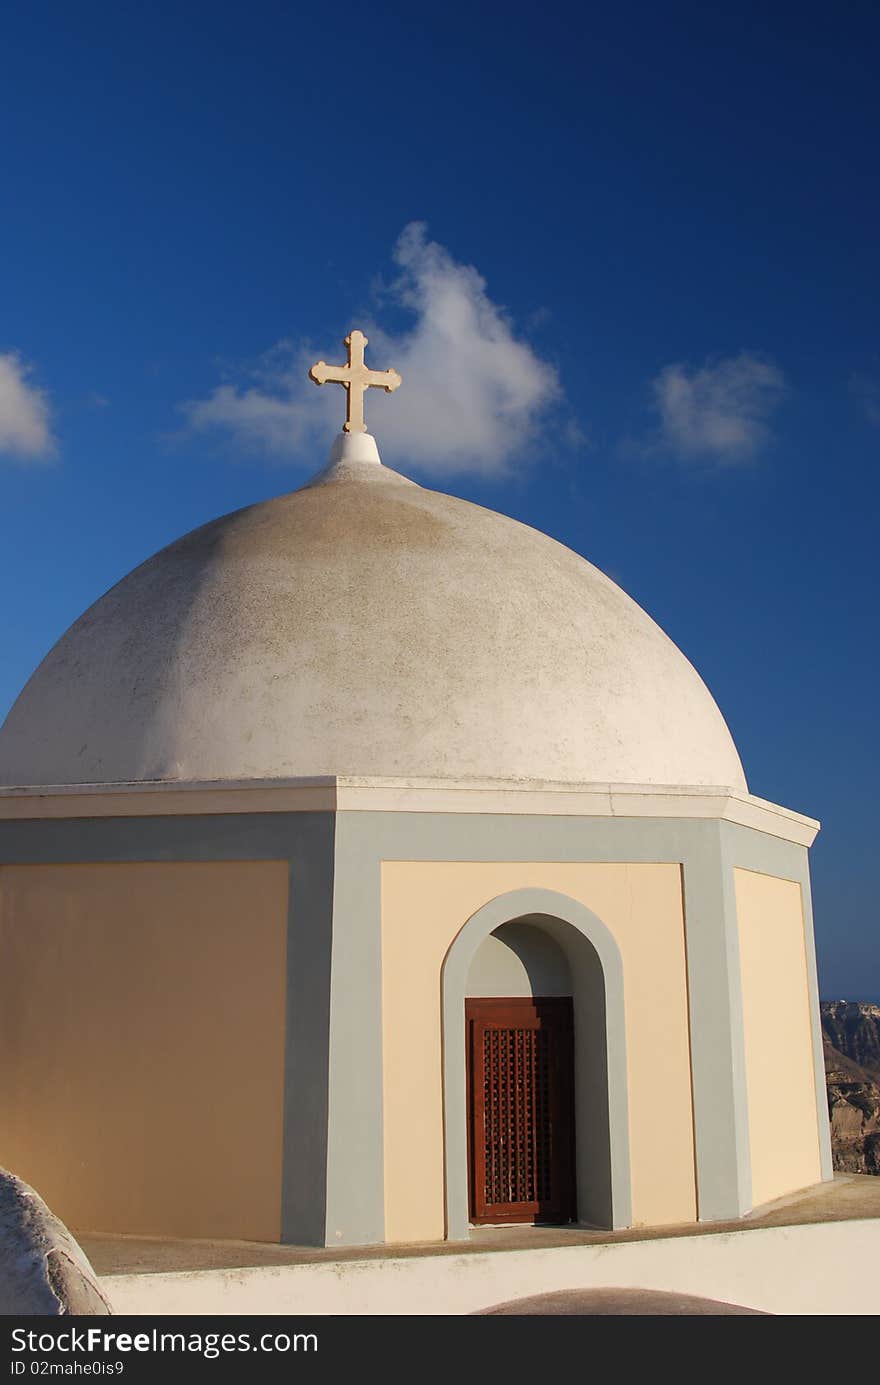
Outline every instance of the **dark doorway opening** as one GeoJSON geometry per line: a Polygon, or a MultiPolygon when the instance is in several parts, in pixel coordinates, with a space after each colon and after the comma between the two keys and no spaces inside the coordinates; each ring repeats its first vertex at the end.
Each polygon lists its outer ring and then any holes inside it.
{"type": "Polygon", "coordinates": [[[574,1182],[574,1075],[572,1002],[570,997],[466,999],[470,1216],[475,1224],[524,1223],[565,1224],[576,1217],[574,1182]]]}

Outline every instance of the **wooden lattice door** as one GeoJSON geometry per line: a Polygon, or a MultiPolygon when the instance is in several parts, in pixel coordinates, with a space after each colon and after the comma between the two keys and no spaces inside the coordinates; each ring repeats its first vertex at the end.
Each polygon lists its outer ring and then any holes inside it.
{"type": "Polygon", "coordinates": [[[532,999],[471,999],[466,1001],[468,1072],[470,1214],[474,1223],[537,1222],[567,1222],[575,1217],[573,1169],[573,1030],[570,998],[532,999]]]}

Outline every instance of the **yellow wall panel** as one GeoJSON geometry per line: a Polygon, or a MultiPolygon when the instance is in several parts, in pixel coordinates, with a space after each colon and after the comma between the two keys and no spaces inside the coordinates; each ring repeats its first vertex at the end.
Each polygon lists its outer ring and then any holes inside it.
{"type": "Polygon", "coordinates": [[[0,873],[0,1162],[34,1185],[55,1212],[77,1229],[179,1236],[226,1236],[278,1241],[280,1234],[282,1108],[288,871],[285,863],[265,863],[3,866],[0,873]]]}
{"type": "Polygon", "coordinates": [[[741,969],[753,1203],[757,1205],[821,1180],[821,1175],[802,897],[799,883],[736,868],[735,882],[741,969]]]}

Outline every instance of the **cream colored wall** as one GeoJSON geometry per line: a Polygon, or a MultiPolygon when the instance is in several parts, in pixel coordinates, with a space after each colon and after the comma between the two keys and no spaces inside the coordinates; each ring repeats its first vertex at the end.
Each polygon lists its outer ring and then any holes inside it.
{"type": "Polygon", "coordinates": [[[34,1185],[55,1212],[76,1228],[176,1236],[280,1239],[281,1162],[287,893],[288,866],[274,863],[7,866],[0,868],[0,1162],[34,1185]]]}
{"type": "Polygon", "coordinates": [[[740,953],[753,1203],[757,1205],[820,1180],[821,1174],[802,897],[799,884],[739,868],[734,871],[740,953]]]}
{"type": "Polygon", "coordinates": [[[499,895],[528,886],[549,889],[571,896],[595,912],[613,934],[622,953],[624,975],[634,1223],[648,1225],[695,1220],[696,1202],[685,945],[680,868],[669,864],[524,864],[384,862],[382,872],[383,1033],[386,1208],[386,1238],[393,1242],[439,1239],[444,1235],[444,1192],[441,1027],[441,967],[457,932],[480,907],[499,895]]]}

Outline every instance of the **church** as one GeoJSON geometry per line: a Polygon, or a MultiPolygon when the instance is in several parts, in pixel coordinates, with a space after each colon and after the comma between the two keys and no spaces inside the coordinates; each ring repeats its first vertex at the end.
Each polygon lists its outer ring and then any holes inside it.
{"type": "Polygon", "coordinates": [[[741,1218],[755,1207],[831,1177],[808,867],[817,821],[750,794],[734,741],[709,690],[676,645],[620,587],[578,554],[525,524],[418,484],[384,465],[363,419],[366,388],[397,389],[399,375],[365,366],[363,333],[350,333],[346,366],[315,365],[312,379],[344,386],[348,416],[325,467],[299,490],[205,523],[140,565],[84,613],[36,668],[0,731],[0,1163],[28,1181],[76,1231],[344,1246],[467,1240],[473,1227],[521,1224],[652,1227],[741,1218]],[[786,1109],[780,1119],[777,1053],[786,1053],[786,1109]]]}

